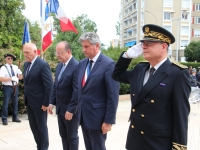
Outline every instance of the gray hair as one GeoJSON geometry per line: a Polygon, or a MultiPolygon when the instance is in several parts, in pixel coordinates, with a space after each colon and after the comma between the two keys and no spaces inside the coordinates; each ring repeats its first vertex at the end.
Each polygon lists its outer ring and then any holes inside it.
{"type": "Polygon", "coordinates": [[[79,39],[78,42],[81,43],[86,40],[90,42],[92,45],[99,44],[100,44],[100,40],[98,35],[96,33],[92,32],[87,32],[83,34],[82,34],[79,39]]]}

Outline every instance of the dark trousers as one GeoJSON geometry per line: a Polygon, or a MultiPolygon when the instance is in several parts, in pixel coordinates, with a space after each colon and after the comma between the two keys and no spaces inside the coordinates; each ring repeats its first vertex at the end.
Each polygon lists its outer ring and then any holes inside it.
{"type": "Polygon", "coordinates": [[[76,116],[74,117],[73,115],[73,119],[69,121],[65,119],[65,117],[59,114],[58,115],[58,121],[59,131],[62,141],[63,146],[63,150],[78,150],[79,141],[78,132],[78,117],[76,116]]]}
{"type": "Polygon", "coordinates": [[[85,124],[81,124],[82,131],[83,133],[84,141],[86,149],[87,150],[106,150],[105,143],[107,136],[107,134],[103,134],[101,129],[99,130],[89,130],[83,125],[85,124]]]}
{"type": "Polygon", "coordinates": [[[3,90],[2,90],[4,95],[2,109],[2,121],[6,121],[7,120],[8,112],[8,106],[11,99],[12,99],[12,109],[13,107],[12,119],[16,119],[18,115],[18,88],[16,85],[16,90],[15,95],[13,95],[13,91],[14,91],[12,86],[9,86],[3,85],[3,90]]]}
{"type": "Polygon", "coordinates": [[[40,150],[47,150],[49,146],[48,130],[47,125],[47,112],[42,110],[41,108],[31,108],[28,104],[26,107],[28,116],[29,124],[33,134],[35,141],[37,145],[37,149],[40,150]]]}

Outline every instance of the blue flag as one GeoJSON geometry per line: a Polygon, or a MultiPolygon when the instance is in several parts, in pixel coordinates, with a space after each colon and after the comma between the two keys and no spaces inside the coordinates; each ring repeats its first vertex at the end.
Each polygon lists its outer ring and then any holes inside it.
{"type": "Polygon", "coordinates": [[[29,26],[27,20],[24,24],[24,31],[22,41],[22,45],[24,45],[26,43],[32,42],[31,41],[29,30],[29,26]]]}

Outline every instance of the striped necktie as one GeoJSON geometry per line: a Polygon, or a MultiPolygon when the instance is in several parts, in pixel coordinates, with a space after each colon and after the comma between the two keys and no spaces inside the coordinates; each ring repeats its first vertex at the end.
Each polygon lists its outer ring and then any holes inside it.
{"type": "Polygon", "coordinates": [[[84,87],[88,77],[90,73],[92,68],[92,63],[95,61],[91,60],[90,60],[87,65],[84,76],[82,80],[82,87],[84,87]]]}

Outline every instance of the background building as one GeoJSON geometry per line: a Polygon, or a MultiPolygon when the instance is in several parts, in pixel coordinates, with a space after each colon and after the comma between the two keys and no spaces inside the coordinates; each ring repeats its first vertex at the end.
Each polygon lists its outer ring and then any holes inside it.
{"type": "Polygon", "coordinates": [[[200,1],[198,0],[140,0],[121,0],[121,4],[120,21],[121,25],[120,32],[121,32],[120,39],[121,47],[129,46],[133,46],[134,44],[138,43],[143,36],[142,28],[144,24],[156,24],[163,27],[173,33],[176,39],[176,42],[170,46],[169,51],[169,55],[170,59],[178,61],[184,61],[184,48],[191,42],[189,41],[196,40],[194,41],[200,40],[200,1]]]}

